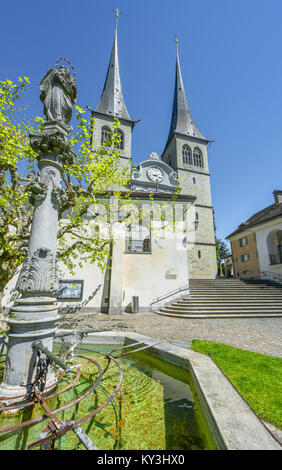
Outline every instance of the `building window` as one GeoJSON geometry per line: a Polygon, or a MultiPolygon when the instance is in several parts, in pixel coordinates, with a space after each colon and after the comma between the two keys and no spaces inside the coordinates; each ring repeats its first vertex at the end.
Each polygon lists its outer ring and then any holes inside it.
{"type": "Polygon", "coordinates": [[[195,147],[193,151],[193,160],[194,166],[198,167],[203,168],[203,158],[201,150],[197,147],[195,147]]]}
{"type": "Polygon", "coordinates": [[[101,130],[101,145],[107,140],[111,139],[111,131],[108,127],[104,126],[103,126],[101,130]]]}
{"type": "Polygon", "coordinates": [[[185,165],[189,164],[190,166],[192,163],[192,153],[191,148],[187,145],[185,144],[183,147],[182,151],[183,163],[185,165]]]}
{"type": "Polygon", "coordinates": [[[201,252],[202,251],[198,250],[198,257],[200,260],[201,256],[201,252]]]}
{"type": "Polygon", "coordinates": [[[239,245],[240,247],[244,247],[244,246],[248,245],[248,241],[247,237],[241,237],[243,238],[239,239],[239,245]]]}
{"type": "Polygon", "coordinates": [[[197,178],[193,177],[193,184],[196,184],[196,179],[197,178]]]}
{"type": "Polygon", "coordinates": [[[119,150],[123,150],[124,148],[124,134],[122,130],[118,129],[117,132],[117,133],[119,137],[119,144],[118,142],[117,147],[119,150]]]}
{"type": "Polygon", "coordinates": [[[243,254],[242,256],[241,254],[240,260],[241,258],[241,262],[248,262],[250,259],[250,255],[248,254],[243,254]]]}
{"type": "Polygon", "coordinates": [[[127,235],[125,241],[125,253],[151,253],[151,236],[150,225],[142,224],[141,218],[138,223],[132,225],[128,225],[127,235]]]}

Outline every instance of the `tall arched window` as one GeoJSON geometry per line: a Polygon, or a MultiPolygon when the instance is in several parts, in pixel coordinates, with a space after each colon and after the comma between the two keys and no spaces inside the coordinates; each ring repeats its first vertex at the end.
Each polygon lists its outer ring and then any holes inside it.
{"type": "Polygon", "coordinates": [[[118,129],[117,132],[117,133],[120,138],[118,145],[117,143],[117,148],[121,150],[125,149],[124,148],[124,134],[122,130],[118,129]]]}
{"type": "Polygon", "coordinates": [[[201,150],[197,147],[195,147],[193,151],[193,160],[194,166],[198,167],[203,168],[203,158],[201,150]]]}
{"type": "Polygon", "coordinates": [[[101,130],[101,144],[103,144],[105,140],[107,140],[111,138],[111,131],[107,126],[103,126],[101,130]]]}
{"type": "Polygon", "coordinates": [[[192,154],[191,149],[186,143],[183,147],[182,151],[183,163],[184,165],[188,164],[191,165],[192,163],[192,154]]]}

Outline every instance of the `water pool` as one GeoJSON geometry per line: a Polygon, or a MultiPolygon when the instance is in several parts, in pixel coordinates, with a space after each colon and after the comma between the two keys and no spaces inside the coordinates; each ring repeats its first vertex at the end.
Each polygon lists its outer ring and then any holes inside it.
{"type": "MultiPolygon", "coordinates": [[[[156,358],[145,352],[138,352],[119,359],[124,373],[122,389],[108,405],[88,421],[80,425],[100,450],[180,450],[216,449],[215,445],[196,394],[188,371],[156,358]]],[[[111,395],[119,380],[119,370],[115,364],[111,362],[96,390],[76,405],[57,414],[57,418],[65,421],[72,420],[76,421],[94,409],[99,408],[111,395]]],[[[97,368],[82,358],[75,359],[81,364],[81,375],[79,381],[65,393],[48,400],[48,404],[51,409],[57,408],[86,392],[97,379],[98,373],[97,368]]],[[[30,443],[35,442],[46,425],[45,421],[34,424],[28,428],[19,429],[0,435],[0,449],[26,449],[30,443]]],[[[0,427],[5,427],[42,415],[41,404],[21,410],[18,416],[1,416],[0,427]]],[[[84,449],[76,434],[71,431],[55,441],[55,449],[62,450],[84,449]]],[[[106,353],[115,346],[92,346],[87,343],[87,352],[82,350],[80,354],[96,360],[99,355],[93,349],[106,353]]],[[[59,388],[64,388],[71,381],[66,374],[59,384],[59,388]]],[[[105,369],[108,361],[100,355],[99,363],[105,369]]]]}

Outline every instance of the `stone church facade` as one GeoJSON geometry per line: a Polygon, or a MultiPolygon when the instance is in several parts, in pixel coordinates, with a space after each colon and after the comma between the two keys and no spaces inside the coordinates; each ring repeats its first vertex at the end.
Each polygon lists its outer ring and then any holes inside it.
{"type": "MultiPolygon", "coordinates": [[[[140,230],[138,226],[131,227],[131,234],[124,228],[123,235],[113,243],[111,257],[104,273],[96,265],[86,265],[82,268],[78,267],[73,277],[61,266],[62,277],[60,282],[62,295],[60,300],[62,309],[67,312],[102,312],[112,314],[119,314],[125,311],[131,311],[133,297],[139,297],[139,311],[151,311],[189,292],[189,278],[216,278],[217,268],[213,212],[211,197],[207,147],[210,141],[204,137],[195,124],[188,105],[181,73],[179,58],[177,49],[174,100],[169,134],[161,157],[152,151],[150,156],[138,165],[132,166],[131,149],[132,134],[135,124],[128,112],[123,96],[120,75],[116,24],[112,51],[101,99],[96,109],[92,111],[93,127],[92,144],[94,148],[100,146],[111,131],[115,116],[119,119],[120,151],[120,164],[131,168],[130,194],[136,206],[141,209],[143,205],[152,204],[152,194],[154,204],[169,205],[173,221],[180,214],[181,230],[168,237],[161,234],[156,228],[160,221],[151,221],[140,230]]],[[[15,279],[6,288],[12,292],[15,279]]],[[[7,293],[3,303],[9,305],[7,293]]]]}

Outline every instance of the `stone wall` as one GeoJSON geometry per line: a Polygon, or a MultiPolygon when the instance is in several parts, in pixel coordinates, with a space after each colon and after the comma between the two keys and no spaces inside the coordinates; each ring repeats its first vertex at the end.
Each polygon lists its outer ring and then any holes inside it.
{"type": "MultiPolygon", "coordinates": [[[[130,123],[124,120],[120,120],[120,124],[118,128],[123,131],[124,137],[124,149],[120,151],[121,165],[123,168],[131,162],[131,141],[132,127],[130,123]]],[[[95,114],[94,120],[92,140],[93,144],[93,148],[97,148],[101,146],[101,130],[103,126],[106,126],[112,130],[113,119],[110,116],[95,114]]]]}
{"type": "Polygon", "coordinates": [[[217,272],[217,268],[216,251],[214,246],[202,245],[195,245],[192,249],[188,250],[189,279],[215,279],[217,272]],[[199,259],[199,251],[201,256],[199,259]]]}

